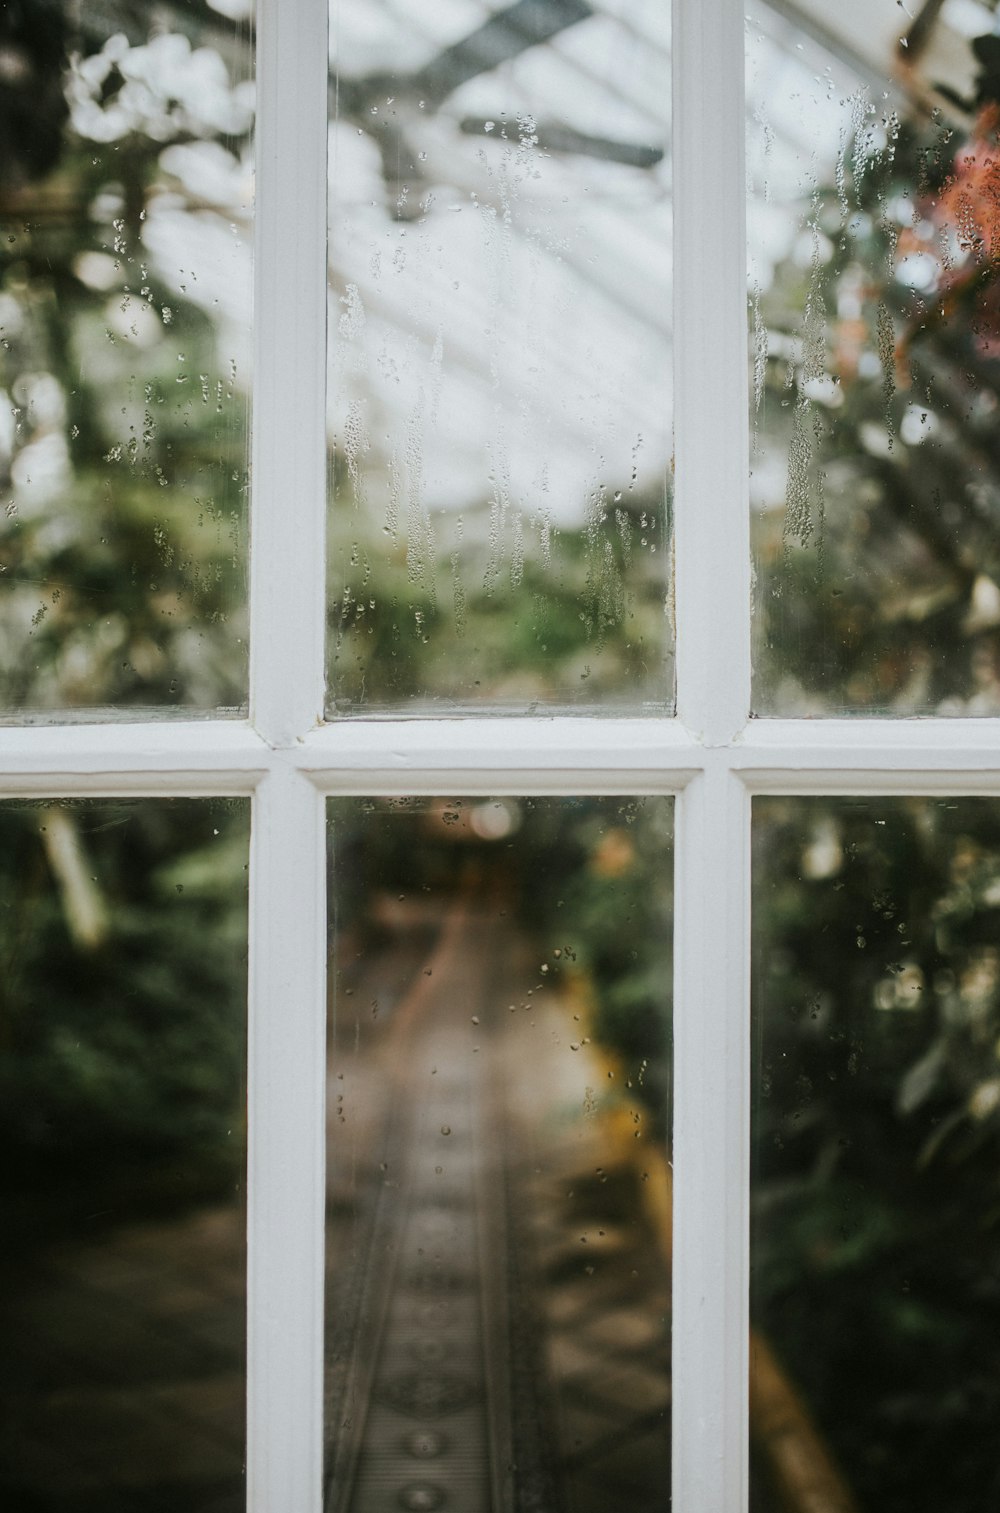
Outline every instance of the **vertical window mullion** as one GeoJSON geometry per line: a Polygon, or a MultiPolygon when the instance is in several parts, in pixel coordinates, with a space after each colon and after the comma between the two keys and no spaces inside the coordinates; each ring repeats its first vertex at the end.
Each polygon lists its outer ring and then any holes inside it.
{"type": "Polygon", "coordinates": [[[322,1498],[322,1418],[325,946],[324,803],[308,779],[285,764],[281,750],[296,746],[322,714],[325,613],[326,150],[328,83],[328,0],[257,0],[257,80],[254,401],[250,584],[250,704],[252,724],[273,750],[269,773],[255,795],[251,846],[248,1113],[248,1391],[247,1456],[249,1513],[320,1513],[322,1498]]]}
{"type": "Polygon", "coordinates": [[[747,1503],[748,1412],[748,1199],[749,1161],[750,797],[743,783],[724,761],[710,766],[677,797],[675,826],[674,1179],[673,1316],[673,1507],[686,1513],[744,1513],[747,1503]]]}
{"type": "Polygon", "coordinates": [[[328,82],[327,0],[258,0],[257,50],[258,100],[256,144],[255,343],[250,585],[250,703],[252,723],[272,746],[292,745],[317,723],[323,708],[325,611],[326,324],[326,158],[328,82]]]}
{"type": "Polygon", "coordinates": [[[710,746],[726,743],[744,729],[750,706],[750,583],[744,137],[744,53],[742,4],[737,0],[677,1],[674,20],[674,128],[675,524],[678,714],[689,729],[710,746]]]}
{"type": "Polygon", "coordinates": [[[264,779],[255,796],[251,839],[248,1198],[248,1403],[247,1434],[248,1513],[320,1513],[322,1499],[323,1416],[322,1411],[323,1327],[325,1093],[325,957],[326,939],[324,799],[300,772],[277,769],[264,779]]]}
{"type": "Polygon", "coordinates": [[[744,729],[750,706],[750,588],[745,235],[743,10],[739,0],[680,1],[674,8],[675,553],[676,557],[677,707],[680,719],[705,746],[705,770],[677,799],[676,829],[673,1402],[673,1506],[685,1513],[744,1513],[747,1496],[747,1403],[749,919],[749,799],[724,750],[744,729]]]}

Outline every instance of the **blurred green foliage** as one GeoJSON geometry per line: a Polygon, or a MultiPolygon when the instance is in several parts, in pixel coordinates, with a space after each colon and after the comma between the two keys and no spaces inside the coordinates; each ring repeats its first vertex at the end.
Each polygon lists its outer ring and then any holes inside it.
{"type": "MultiPolygon", "coordinates": [[[[249,29],[196,0],[152,8],[113,1],[106,8],[7,5],[0,16],[5,69],[0,130],[0,705],[8,719],[139,708],[207,710],[245,705],[245,498],[247,483],[247,375],[237,369],[250,314],[227,305],[226,272],[238,274],[249,197],[247,153],[252,125],[249,29]]],[[[5,804],[0,812],[0,1133],[5,1152],[3,1184],[9,1243],[87,1216],[197,1199],[241,1186],[244,1149],[247,805],[178,801],[45,807],[5,804]]]]}
{"type": "Polygon", "coordinates": [[[537,804],[537,812],[529,806],[521,850],[521,901],[525,922],[543,944],[550,962],[553,949],[562,950],[561,967],[585,974],[594,995],[592,1034],[619,1058],[628,1083],[647,1106],[657,1137],[669,1138],[672,1108],[672,800],[650,798],[590,798],[537,804]]]}
{"type": "Polygon", "coordinates": [[[754,512],[755,602],[755,707],[762,713],[864,712],[975,714],[1000,712],[1000,366],[996,200],[997,123],[994,105],[964,122],[915,101],[911,106],[843,86],[844,133],[836,166],[824,165],[812,192],[784,212],[799,219],[799,239],[751,298],[754,350],[753,468],[770,503],[754,512]],[[776,509],[773,483],[785,476],[784,503],[776,509]]]}
{"type": "Polygon", "coordinates": [[[774,1340],[839,1455],[863,1508],[975,1510],[991,1506],[1000,1492],[1000,1474],[991,1427],[1000,1411],[1000,849],[1000,810],[992,800],[774,800],[757,801],[755,911],[753,1314],[774,1340]]]}
{"type": "Polygon", "coordinates": [[[245,157],[253,115],[245,84],[249,60],[246,32],[201,5],[177,3],[154,17],[125,4],[69,22],[70,7],[7,7],[0,23],[13,99],[23,85],[22,111],[49,145],[45,153],[27,151],[15,117],[0,113],[4,166],[0,182],[0,707],[10,712],[134,706],[212,709],[245,705],[245,498],[247,482],[247,375],[237,370],[250,314],[226,311],[223,255],[231,280],[248,193],[245,157]]]}
{"type": "Polygon", "coordinates": [[[439,557],[431,572],[414,573],[407,562],[405,546],[371,530],[348,505],[336,505],[331,518],[331,650],[329,676],[336,707],[353,713],[422,703],[440,710],[482,706],[500,710],[642,703],[661,706],[671,697],[669,660],[664,657],[664,577],[669,565],[669,498],[631,495],[627,504],[601,501],[584,527],[527,528],[516,566],[496,574],[487,542],[488,505],[466,510],[460,547],[439,557]]]}
{"type": "MultiPolygon", "coordinates": [[[[995,1427],[1000,1415],[1000,812],[992,800],[757,800],[755,840],[753,1317],[779,1350],[864,1510],[972,1513],[1000,1503],[995,1427]]],[[[995,102],[983,98],[964,115],[853,95],[853,134],[843,137],[838,171],[821,179],[802,211],[802,239],[751,303],[757,329],[755,468],[785,466],[785,507],[756,515],[755,704],[761,712],[997,713],[1000,708],[1000,462],[995,429],[1000,397],[995,102]]],[[[771,1507],[761,1479],[753,1508],[771,1507]]]]}
{"type": "Polygon", "coordinates": [[[99,1193],[140,1206],[199,1198],[241,1186],[245,1146],[246,888],[249,807],[246,801],[172,799],[44,805],[7,803],[0,810],[0,1135],[5,1152],[3,1185],[13,1244],[20,1224],[73,1223],[99,1193]],[[59,1195],[57,1206],[44,1200],[53,1188],[59,1195]]]}

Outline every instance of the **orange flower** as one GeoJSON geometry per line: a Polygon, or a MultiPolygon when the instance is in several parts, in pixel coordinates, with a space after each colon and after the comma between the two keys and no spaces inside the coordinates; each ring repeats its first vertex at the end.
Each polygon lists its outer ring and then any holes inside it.
{"type": "Polygon", "coordinates": [[[957,154],[955,169],[939,195],[932,214],[936,224],[952,234],[962,252],[979,264],[1000,261],[1000,106],[992,102],[981,110],[968,143],[957,154]]]}
{"type": "Polygon", "coordinates": [[[919,338],[957,318],[983,357],[1000,357],[1000,105],[990,102],[980,110],[968,142],[957,152],[953,170],[936,196],[921,203],[921,214],[934,228],[934,235],[922,239],[913,229],[901,235],[897,250],[901,258],[919,250],[936,258],[939,269],[936,297],[911,323],[897,347],[896,358],[900,381],[906,386],[909,349],[919,338]]]}

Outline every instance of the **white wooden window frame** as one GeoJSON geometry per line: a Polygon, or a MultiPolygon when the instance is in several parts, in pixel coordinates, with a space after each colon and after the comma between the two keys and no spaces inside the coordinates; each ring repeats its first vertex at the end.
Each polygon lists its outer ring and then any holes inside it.
{"type": "Polygon", "coordinates": [[[257,0],[258,85],[250,719],[0,729],[0,797],[247,794],[253,801],[250,906],[248,1270],[248,1513],[321,1513],[325,1082],[325,796],[331,794],[676,794],[673,1434],[673,1506],[677,1513],[742,1513],[747,1505],[750,809],[753,794],[1000,795],[1000,719],[750,720],[750,587],[742,0],[676,0],[673,31],[675,368],[675,505],[677,717],[323,720],[325,598],[327,0],[257,0]]]}

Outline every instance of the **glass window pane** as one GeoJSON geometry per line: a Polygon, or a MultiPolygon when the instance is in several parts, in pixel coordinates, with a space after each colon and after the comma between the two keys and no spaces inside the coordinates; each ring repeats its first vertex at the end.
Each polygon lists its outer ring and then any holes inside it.
{"type": "Polygon", "coordinates": [[[330,699],[336,710],[578,707],[667,708],[671,700],[669,465],[671,451],[670,322],[669,6],[661,0],[618,0],[596,12],[579,0],[523,0],[501,7],[331,0],[333,63],[330,217],[330,699]]]}
{"type": "Polygon", "coordinates": [[[327,1508],[353,1513],[389,1507],[477,1509],[563,1507],[594,1513],[612,1508],[663,1509],[670,1488],[670,902],[671,800],[335,800],[331,805],[332,945],[328,1097],[327,1508]]]}
{"type": "Polygon", "coordinates": [[[998,1341],[1000,1337],[998,1161],[1000,1133],[1000,803],[991,799],[766,799],[755,803],[753,1143],[752,1180],[751,1401],[754,1466],[752,1513],[794,1508],[878,1509],[883,1513],[978,1513],[1000,1498],[998,1341]]]}
{"type": "Polygon", "coordinates": [[[1000,185],[1000,95],[996,6],[975,0],[908,6],[893,0],[849,0],[836,6],[751,0],[749,8],[750,300],[753,357],[752,518],[755,573],[755,709],[761,714],[872,713],[1000,714],[1000,498],[997,190],[1000,185]]]}
{"type": "Polygon", "coordinates": [[[250,0],[212,7],[189,0],[158,5],[7,5],[0,20],[4,103],[0,113],[0,503],[0,717],[49,716],[79,709],[111,719],[142,710],[230,710],[246,704],[245,604],[253,98],[250,0]]]}
{"type": "Polygon", "coordinates": [[[17,1513],[135,1513],[136,1509],[237,1513],[244,1505],[246,867],[248,852],[247,801],[144,800],[0,806],[0,1207],[4,1213],[0,1281],[0,1505],[17,1513]]]}

